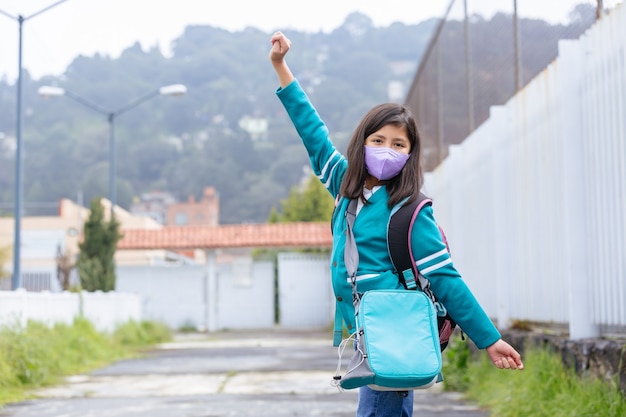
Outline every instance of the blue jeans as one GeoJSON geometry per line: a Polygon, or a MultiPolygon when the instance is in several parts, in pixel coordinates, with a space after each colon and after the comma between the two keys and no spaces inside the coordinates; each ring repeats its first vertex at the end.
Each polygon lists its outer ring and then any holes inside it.
{"type": "Polygon", "coordinates": [[[358,404],[356,417],[411,417],[413,410],[413,391],[408,391],[408,395],[402,397],[398,392],[392,391],[376,391],[366,386],[359,387],[358,404]]]}

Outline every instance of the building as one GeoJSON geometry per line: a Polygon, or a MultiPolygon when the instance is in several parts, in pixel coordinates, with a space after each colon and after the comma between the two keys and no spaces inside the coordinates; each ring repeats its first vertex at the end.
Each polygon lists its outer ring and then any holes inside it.
{"type": "Polygon", "coordinates": [[[197,202],[194,195],[190,195],[187,202],[170,204],[167,208],[167,219],[165,224],[173,226],[217,226],[219,223],[219,198],[214,187],[206,187],[203,192],[202,198],[197,202]]]}
{"type": "Polygon", "coordinates": [[[147,193],[143,193],[140,197],[134,200],[129,211],[134,215],[150,217],[160,224],[164,225],[166,222],[168,206],[177,202],[174,196],[170,192],[152,191],[147,193]]]}
{"type": "MultiPolygon", "coordinates": [[[[57,290],[58,259],[62,256],[73,264],[78,256],[83,224],[89,216],[90,211],[68,199],[61,199],[59,203],[58,214],[54,216],[31,216],[22,218],[21,235],[21,264],[24,284],[28,287],[28,281],[38,282],[33,289],[57,290]]],[[[195,263],[194,260],[168,250],[156,249],[157,250],[117,250],[115,257],[116,265],[153,265],[173,263],[195,263]]],[[[120,229],[143,230],[153,230],[163,228],[161,224],[149,217],[134,215],[116,205],[115,215],[120,224],[120,229]]],[[[0,265],[1,269],[10,272],[13,268],[10,262],[13,258],[14,217],[0,217],[0,248],[9,248],[9,264],[0,265]]],[[[111,205],[109,200],[103,198],[101,202],[105,209],[105,218],[109,218],[111,205]]],[[[10,279],[4,279],[0,286],[3,290],[10,285],[10,279]]]]}
{"type": "MultiPolygon", "coordinates": [[[[116,265],[122,267],[172,265],[201,265],[206,263],[207,250],[226,249],[218,254],[221,261],[244,253],[248,256],[251,249],[261,247],[275,247],[290,248],[313,247],[318,248],[329,247],[332,241],[328,225],[316,223],[268,224],[218,225],[219,200],[213,187],[206,187],[202,199],[198,202],[191,196],[188,202],[172,204],[167,209],[168,219],[180,221],[187,219],[187,224],[162,225],[153,218],[128,212],[117,205],[114,210],[123,235],[115,255],[116,265]]],[[[83,225],[89,216],[90,211],[68,199],[61,199],[59,203],[58,216],[23,217],[22,222],[22,246],[21,257],[23,277],[22,281],[29,290],[58,290],[58,264],[61,256],[71,265],[75,264],[79,251],[83,225]],[[37,281],[36,285],[31,285],[26,282],[37,281]]],[[[0,222],[0,248],[10,248],[8,262],[0,268],[10,272],[12,268],[10,261],[13,257],[12,250],[14,229],[13,217],[1,217],[0,222]]],[[[110,200],[102,199],[106,220],[110,215],[110,200]]],[[[5,278],[0,284],[0,289],[10,289],[10,278],[5,278]]]]}

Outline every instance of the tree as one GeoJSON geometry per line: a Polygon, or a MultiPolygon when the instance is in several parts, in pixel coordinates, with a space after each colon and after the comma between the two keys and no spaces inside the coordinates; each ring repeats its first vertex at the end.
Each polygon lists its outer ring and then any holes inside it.
{"type": "Polygon", "coordinates": [[[119,223],[114,217],[109,221],[104,220],[104,209],[100,202],[100,198],[93,198],[90,206],[91,212],[84,226],[84,240],[79,245],[80,253],[77,263],[82,289],[89,291],[95,291],[100,290],[106,292],[114,290],[116,281],[114,257],[117,243],[122,236],[119,232],[119,223]]]}
{"type": "MultiPolygon", "coordinates": [[[[172,54],[166,58],[156,46],[145,51],[135,42],[117,58],[99,54],[76,57],[62,76],[49,75],[35,81],[24,71],[24,97],[30,97],[23,134],[28,140],[28,174],[24,179],[24,194],[27,201],[50,202],[73,197],[81,189],[86,201],[107,194],[110,153],[106,118],[80,103],[69,99],[45,100],[32,99],[41,85],[61,86],[109,110],[119,107],[161,85],[185,83],[189,93],[179,99],[152,99],[122,116],[116,126],[118,204],[128,210],[135,196],[154,189],[170,192],[182,201],[212,185],[220,195],[221,224],[265,221],[273,204],[280,210],[280,200],[287,198],[290,189],[300,183],[302,165],[309,163],[296,131],[275,94],[276,78],[267,60],[267,40],[271,34],[252,28],[231,32],[210,26],[191,25],[172,44],[172,54]],[[267,121],[267,131],[253,136],[239,127],[243,117],[267,121]],[[268,189],[260,189],[258,179],[263,178],[268,189]]],[[[388,86],[391,81],[409,89],[419,63],[439,19],[434,18],[412,26],[397,22],[387,27],[376,27],[370,18],[358,12],[348,16],[340,27],[329,33],[289,32],[299,52],[290,57],[291,67],[327,125],[338,150],[344,153],[355,126],[370,107],[390,99],[388,86]]],[[[474,14],[470,21],[476,126],[488,117],[490,106],[506,102],[513,88],[511,15],[498,14],[487,20],[474,14]]],[[[442,33],[441,65],[447,78],[442,91],[445,108],[446,143],[457,143],[467,135],[467,123],[463,23],[451,17],[442,33]]],[[[571,23],[551,25],[539,19],[520,19],[520,29],[524,83],[552,62],[558,50],[558,39],[578,37],[595,19],[595,5],[577,5],[570,16],[571,23]]],[[[13,200],[15,122],[15,85],[0,76],[0,203],[8,207],[13,200]]],[[[419,88],[425,98],[420,124],[426,149],[437,123],[436,71],[430,71],[419,88]]],[[[0,216],[12,215],[3,210],[0,216]]]]}
{"type": "Polygon", "coordinates": [[[4,268],[5,263],[7,262],[10,256],[10,247],[0,247],[0,278],[4,278],[9,276],[9,274],[4,268]]]}
{"type": "Polygon", "coordinates": [[[317,177],[311,175],[304,189],[297,187],[292,188],[287,199],[281,200],[282,213],[278,213],[274,208],[270,215],[269,222],[305,222],[330,221],[334,205],[334,201],[332,197],[321,183],[317,177]]]}
{"type": "Polygon", "coordinates": [[[57,248],[57,256],[56,260],[57,264],[57,278],[61,287],[64,292],[70,290],[70,281],[71,273],[72,269],[76,266],[72,261],[72,257],[69,251],[62,252],[60,245],[57,248]]]}

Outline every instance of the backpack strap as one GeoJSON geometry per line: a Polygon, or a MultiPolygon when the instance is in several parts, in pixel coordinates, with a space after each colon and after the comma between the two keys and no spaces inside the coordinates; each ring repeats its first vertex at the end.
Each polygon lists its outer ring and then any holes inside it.
{"type": "MultiPolygon", "coordinates": [[[[416,199],[410,203],[406,204],[399,203],[400,207],[391,216],[388,229],[388,245],[390,257],[399,276],[400,282],[409,290],[421,289],[432,300],[437,311],[441,351],[445,349],[448,344],[450,336],[457,325],[449,315],[445,306],[437,300],[430,288],[430,283],[417,269],[413,256],[411,241],[412,232],[415,221],[421,209],[427,205],[432,205],[432,201],[421,192],[416,199]]],[[[450,254],[450,249],[443,229],[437,224],[443,243],[450,254]]],[[[461,336],[464,341],[462,329],[461,336]]]]}
{"type": "Polygon", "coordinates": [[[388,247],[390,257],[399,276],[401,282],[406,289],[413,289],[422,288],[417,270],[413,258],[411,244],[411,236],[414,223],[421,209],[428,204],[432,204],[433,201],[420,192],[417,198],[408,204],[403,204],[390,218],[388,229],[388,247]]]}

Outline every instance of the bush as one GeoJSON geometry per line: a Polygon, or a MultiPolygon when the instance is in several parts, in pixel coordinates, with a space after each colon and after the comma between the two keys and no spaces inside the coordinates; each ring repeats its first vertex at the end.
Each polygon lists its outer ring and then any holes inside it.
{"type": "Polygon", "coordinates": [[[114,333],[114,339],[123,346],[136,347],[143,347],[165,342],[170,341],[172,338],[171,330],[165,325],[160,323],[147,321],[135,322],[137,321],[130,321],[118,327],[114,333]]]}
{"type": "Polygon", "coordinates": [[[0,337],[0,349],[4,362],[9,366],[11,378],[21,385],[39,385],[51,381],[51,375],[55,373],[57,364],[52,346],[50,342],[51,330],[41,323],[29,322],[25,328],[16,325],[3,331],[0,337]]]}
{"type": "Polygon", "coordinates": [[[469,367],[471,358],[469,346],[466,338],[462,338],[456,331],[452,336],[446,349],[443,353],[443,360],[442,373],[444,377],[444,389],[448,391],[452,391],[465,392],[469,387],[470,382],[469,367]]]}
{"type": "Polygon", "coordinates": [[[618,387],[617,379],[607,381],[587,376],[578,376],[574,370],[564,366],[560,356],[546,349],[528,348],[524,355],[525,370],[521,371],[506,371],[498,369],[491,363],[486,353],[482,351],[475,357],[469,353],[468,343],[455,340],[446,352],[444,365],[445,389],[452,389],[465,392],[468,398],[489,409],[492,415],[500,417],[589,417],[593,416],[616,417],[626,415],[626,401],[618,387]]]}
{"type": "Polygon", "coordinates": [[[56,324],[53,328],[54,333],[63,336],[54,338],[55,346],[54,350],[60,365],[60,373],[65,375],[78,372],[95,367],[113,360],[129,355],[129,352],[116,345],[110,337],[103,333],[98,332],[89,321],[83,318],[76,318],[71,326],[60,324],[56,324]]]}
{"type": "Polygon", "coordinates": [[[17,381],[13,372],[12,368],[7,361],[6,357],[0,356],[0,391],[5,389],[16,385],[17,381]]]}
{"type": "Polygon", "coordinates": [[[89,321],[83,318],[76,318],[72,325],[58,324],[50,327],[38,322],[30,321],[24,326],[18,324],[0,327],[0,405],[7,402],[20,400],[26,398],[27,390],[55,383],[63,376],[87,371],[117,360],[135,355],[138,348],[142,348],[171,339],[171,331],[165,325],[145,321],[140,323],[130,322],[121,326],[111,335],[98,332],[89,321]]]}

